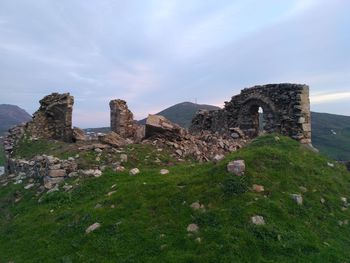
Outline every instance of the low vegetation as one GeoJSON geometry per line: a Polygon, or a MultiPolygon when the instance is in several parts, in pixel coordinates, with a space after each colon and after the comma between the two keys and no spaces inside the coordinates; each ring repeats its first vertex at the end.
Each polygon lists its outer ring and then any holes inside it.
{"type": "Polygon", "coordinates": [[[141,173],[131,177],[128,172],[118,173],[108,170],[99,178],[73,179],[68,182],[75,187],[69,192],[60,191],[37,197],[35,189],[25,190],[22,185],[10,185],[0,188],[0,262],[210,262],[347,262],[350,257],[350,229],[347,221],[350,217],[345,198],[349,199],[350,177],[344,166],[333,163],[328,159],[305,148],[298,143],[288,138],[269,135],[257,139],[248,146],[230,155],[217,164],[208,163],[204,164],[190,163],[179,164],[165,167],[171,173],[164,175],[159,174],[160,168],[143,160],[154,158],[151,148],[129,150],[129,154],[135,154],[129,160],[130,167],[138,162],[141,173]],[[226,166],[229,160],[245,159],[246,172],[244,177],[236,177],[227,173],[226,166]],[[266,225],[255,225],[251,223],[251,216],[259,215],[264,218],[266,225]],[[88,234],[84,231],[95,222],[102,224],[100,228],[88,234]],[[252,184],[263,185],[266,190],[260,194],[251,190],[252,184]],[[303,204],[299,205],[291,198],[291,194],[302,194],[303,204]],[[199,228],[197,232],[189,233],[186,228],[190,224],[196,224],[199,228]],[[205,206],[196,210],[190,207],[195,201],[205,206]]]}
{"type": "Polygon", "coordinates": [[[3,146],[0,140],[0,166],[3,166],[5,163],[5,158],[3,146]]]}

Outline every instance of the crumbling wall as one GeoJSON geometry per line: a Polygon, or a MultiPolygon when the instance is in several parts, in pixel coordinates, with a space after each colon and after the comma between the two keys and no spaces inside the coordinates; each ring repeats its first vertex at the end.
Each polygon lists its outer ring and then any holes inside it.
{"type": "Polygon", "coordinates": [[[73,134],[72,125],[72,113],[74,101],[74,97],[67,93],[63,94],[53,93],[52,94],[44,97],[40,102],[40,106],[39,110],[34,113],[33,118],[26,126],[26,130],[32,137],[55,139],[70,142],[72,141],[73,134]]]}
{"type": "Polygon", "coordinates": [[[264,117],[263,130],[268,133],[277,132],[291,137],[303,143],[307,144],[311,144],[311,120],[309,96],[309,88],[307,85],[291,84],[268,84],[270,85],[259,86],[243,89],[239,95],[233,96],[230,102],[225,102],[224,108],[220,110],[210,111],[199,111],[192,121],[190,131],[195,132],[206,130],[223,134],[229,134],[237,127],[241,129],[248,138],[252,138],[258,135],[262,125],[260,117],[264,117]],[[259,115],[259,107],[263,110],[262,116],[259,115]]]}
{"type": "Polygon", "coordinates": [[[132,139],[136,141],[140,141],[144,136],[145,131],[144,126],[138,125],[134,119],[133,114],[128,108],[126,101],[118,99],[116,100],[111,100],[109,106],[110,104],[110,111],[111,131],[112,131],[118,134],[123,138],[132,139]]]}

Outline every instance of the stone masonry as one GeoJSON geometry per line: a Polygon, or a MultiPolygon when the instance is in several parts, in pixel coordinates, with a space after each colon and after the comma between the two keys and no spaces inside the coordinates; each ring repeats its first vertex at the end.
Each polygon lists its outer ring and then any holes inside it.
{"type": "Polygon", "coordinates": [[[109,106],[110,104],[110,111],[111,131],[112,131],[118,134],[123,138],[127,138],[132,139],[138,141],[143,138],[144,134],[144,127],[138,125],[134,119],[133,114],[128,108],[126,101],[118,99],[116,100],[111,100],[109,106]]]}
{"type": "Polygon", "coordinates": [[[192,121],[190,132],[199,132],[203,130],[207,130],[224,134],[231,134],[235,129],[240,128],[244,133],[246,137],[251,138],[258,136],[262,126],[264,131],[269,133],[276,132],[293,138],[305,144],[311,144],[311,120],[309,96],[309,87],[306,85],[292,84],[268,84],[270,85],[259,86],[243,89],[239,95],[233,96],[230,102],[226,102],[223,109],[212,111],[199,111],[192,121]],[[259,115],[259,108],[262,108],[263,123],[261,123],[261,119],[259,115]]]}
{"type": "Polygon", "coordinates": [[[53,93],[52,94],[44,97],[40,102],[40,107],[38,111],[34,113],[32,121],[28,122],[26,126],[26,130],[32,137],[45,138],[60,140],[68,142],[72,141],[73,134],[72,123],[72,113],[74,101],[74,97],[67,93],[63,94],[53,93]]]}

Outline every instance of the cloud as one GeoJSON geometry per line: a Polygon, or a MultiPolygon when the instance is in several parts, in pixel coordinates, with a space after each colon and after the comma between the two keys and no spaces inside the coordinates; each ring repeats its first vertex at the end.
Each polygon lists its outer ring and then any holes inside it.
{"type": "Polygon", "coordinates": [[[350,92],[341,92],[335,93],[331,92],[333,93],[322,94],[311,96],[310,100],[312,104],[316,105],[319,104],[327,103],[332,102],[346,101],[350,101],[350,92]]]}
{"type": "Polygon", "coordinates": [[[59,1],[13,0],[0,2],[0,90],[2,94],[0,102],[18,104],[31,112],[36,110],[40,98],[52,92],[69,92],[75,96],[74,118],[76,126],[87,126],[108,125],[109,112],[108,105],[109,99],[125,98],[137,118],[145,117],[150,112],[156,112],[167,106],[184,101],[192,101],[196,98],[199,103],[220,105],[245,87],[273,82],[296,82],[310,85],[313,103],[322,111],[334,108],[337,113],[345,113],[338,105],[345,105],[349,100],[348,94],[350,67],[350,32],[348,11],[350,7],[350,2],[339,0],[330,1],[320,0],[287,0],[283,1],[269,0],[208,1],[196,0],[185,1],[171,0],[130,1],[110,0],[92,1],[66,0],[59,1]]]}

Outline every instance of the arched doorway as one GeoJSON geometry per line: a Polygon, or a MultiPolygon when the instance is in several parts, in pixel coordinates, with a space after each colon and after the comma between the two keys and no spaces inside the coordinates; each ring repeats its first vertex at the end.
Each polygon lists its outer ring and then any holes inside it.
{"type": "Polygon", "coordinates": [[[258,136],[266,132],[268,133],[272,132],[277,131],[277,127],[275,123],[275,112],[272,105],[260,99],[251,98],[244,102],[242,107],[241,107],[239,115],[238,122],[240,128],[248,137],[253,138],[258,136]]]}

